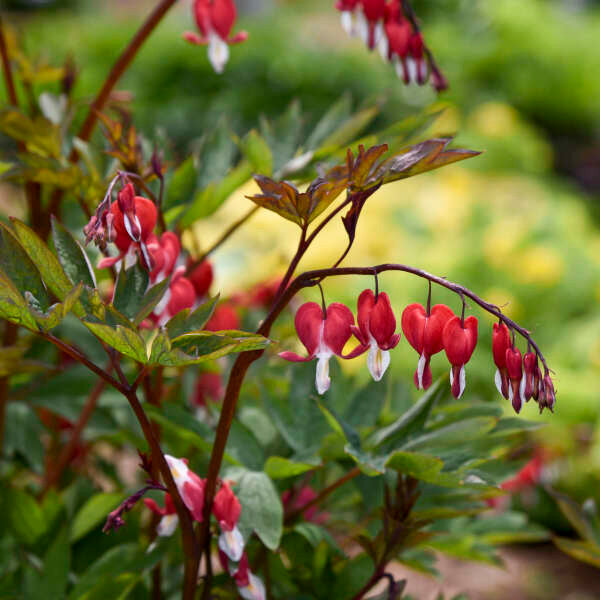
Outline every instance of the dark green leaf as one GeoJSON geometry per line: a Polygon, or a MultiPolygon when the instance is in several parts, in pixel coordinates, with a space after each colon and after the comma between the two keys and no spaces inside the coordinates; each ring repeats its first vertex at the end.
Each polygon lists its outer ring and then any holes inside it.
{"type": "Polygon", "coordinates": [[[600,545],[600,533],[595,530],[588,517],[580,506],[568,496],[553,489],[548,487],[547,490],[557,503],[562,513],[577,532],[583,539],[596,545],[600,545]]]}
{"type": "Polygon", "coordinates": [[[190,309],[185,309],[176,314],[166,325],[169,337],[172,339],[184,334],[202,330],[212,315],[220,296],[218,294],[201,305],[190,314],[190,309]]]}
{"type": "Polygon", "coordinates": [[[372,381],[360,389],[354,396],[344,414],[344,419],[351,427],[371,427],[375,424],[382,410],[386,400],[386,394],[382,393],[381,384],[378,382],[372,381]]]}
{"type": "Polygon", "coordinates": [[[88,257],[80,243],[72,235],[56,218],[52,217],[52,229],[54,245],[58,255],[59,260],[67,276],[75,286],[81,282],[85,285],[91,288],[96,288],[96,284],[94,272],[88,257]]]}
{"type": "Polygon", "coordinates": [[[24,457],[35,472],[42,473],[44,465],[44,448],[41,440],[43,436],[44,428],[36,413],[26,404],[19,402],[11,402],[6,405],[5,442],[5,453],[9,456],[17,451],[24,457]]]}
{"type": "Polygon", "coordinates": [[[137,315],[140,310],[143,312],[145,308],[142,302],[148,286],[149,280],[149,274],[138,262],[128,269],[122,268],[119,272],[116,283],[113,300],[113,304],[118,311],[131,320],[137,315]]]}
{"type": "Polygon", "coordinates": [[[24,544],[31,547],[43,536],[47,528],[47,524],[42,511],[39,505],[33,497],[24,491],[15,489],[10,489],[6,495],[3,504],[3,510],[8,523],[16,537],[24,544]]]}
{"type": "Polygon", "coordinates": [[[244,471],[236,482],[237,496],[242,506],[242,510],[240,522],[240,527],[251,527],[269,550],[276,550],[279,545],[283,529],[283,507],[278,493],[268,475],[264,472],[244,471]]]}
{"type": "Polygon", "coordinates": [[[154,309],[163,297],[170,283],[170,278],[168,278],[154,285],[148,289],[139,302],[139,307],[133,319],[134,325],[139,325],[154,309]]]}
{"type": "Polygon", "coordinates": [[[37,269],[22,246],[14,235],[4,224],[0,223],[0,267],[6,276],[8,276],[23,297],[26,298],[26,292],[32,294],[35,299],[39,304],[43,311],[47,310],[50,305],[51,301],[45,286],[37,269]]]}
{"type": "Polygon", "coordinates": [[[82,290],[82,285],[81,283],[67,294],[62,303],[53,304],[46,312],[42,313],[31,308],[31,312],[43,331],[48,331],[59,325],[66,316],[74,307],[78,303],[82,290]]]}

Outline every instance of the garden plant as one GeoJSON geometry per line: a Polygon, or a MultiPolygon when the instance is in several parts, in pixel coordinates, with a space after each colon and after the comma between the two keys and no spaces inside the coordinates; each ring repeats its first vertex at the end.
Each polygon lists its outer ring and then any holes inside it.
{"type": "MultiPolygon", "coordinates": [[[[532,424],[503,414],[506,402],[518,413],[529,400],[554,412],[556,394],[548,361],[529,330],[467,286],[389,257],[385,264],[347,264],[348,254],[361,233],[361,216],[387,184],[477,157],[481,152],[453,147],[451,136],[420,139],[438,113],[429,112],[374,130],[372,107],[352,111],[343,96],[305,137],[297,136],[298,110],[293,106],[277,120],[260,119],[247,135],[209,134],[199,151],[180,157],[136,129],[127,99],[114,89],[127,68],[135,69],[135,56],[176,0],[161,0],[143,21],[90,103],[75,96],[82,64],[53,65],[26,54],[26,45],[5,20],[0,21],[0,50],[7,101],[0,111],[0,131],[10,140],[0,177],[22,191],[21,219],[9,215],[0,224],[0,448],[1,452],[0,597],[32,599],[158,598],[403,599],[405,583],[388,569],[395,560],[424,571],[434,570],[435,551],[494,561],[493,536],[509,538],[515,526],[509,515],[482,516],[504,491],[499,485],[519,469],[510,459],[517,437],[532,424]],[[297,225],[297,249],[284,273],[265,273],[261,283],[225,298],[216,290],[211,256],[263,209],[297,225]],[[208,245],[194,236],[194,224],[211,216],[252,177],[258,187],[247,195],[248,211],[208,245]],[[348,237],[335,262],[310,271],[299,271],[300,260],[335,220],[340,220],[348,237]],[[475,351],[489,356],[489,399],[469,396],[468,363],[475,351]],[[396,298],[385,292],[382,274],[421,279],[421,298],[396,298]],[[361,279],[363,290],[350,307],[337,301],[327,289],[332,278],[361,279]],[[387,370],[400,343],[415,349],[415,371],[399,377],[387,370]],[[481,313],[493,315],[492,348],[477,347],[481,313]],[[451,306],[435,302],[441,287],[455,295],[451,306]],[[346,369],[347,361],[363,363],[370,379],[346,369]]],[[[338,0],[342,28],[387,61],[404,85],[430,85],[440,93],[449,86],[408,0],[338,0]]],[[[225,72],[229,55],[261,41],[237,29],[234,0],[193,0],[193,30],[182,33],[192,52],[206,54],[216,73],[225,72]]],[[[540,532],[520,519],[518,535],[535,538],[540,532]]]]}

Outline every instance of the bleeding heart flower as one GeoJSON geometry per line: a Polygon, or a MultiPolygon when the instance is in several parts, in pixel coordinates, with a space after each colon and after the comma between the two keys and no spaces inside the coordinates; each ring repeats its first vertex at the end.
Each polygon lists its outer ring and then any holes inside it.
{"type": "Polygon", "coordinates": [[[212,264],[208,260],[204,260],[199,265],[194,268],[189,277],[196,291],[198,298],[202,298],[207,295],[214,277],[212,264]]]}
{"type": "Polygon", "coordinates": [[[213,513],[219,524],[221,531],[218,541],[219,548],[233,561],[239,561],[242,556],[244,545],[243,537],[237,526],[241,513],[242,508],[240,503],[227,482],[223,482],[215,497],[213,504],[213,513]]]}
{"type": "Polygon", "coordinates": [[[261,579],[256,576],[250,571],[247,554],[244,552],[237,566],[237,569],[232,574],[229,561],[227,555],[220,550],[218,556],[224,571],[228,574],[232,576],[238,588],[238,591],[241,597],[247,600],[266,600],[266,595],[265,588],[261,579]]]}
{"type": "Polygon", "coordinates": [[[170,275],[173,271],[181,250],[181,245],[179,239],[175,233],[168,231],[162,234],[160,240],[154,235],[148,239],[147,247],[153,263],[153,268],[150,274],[150,282],[154,284],[162,281],[170,275]]]}
{"type": "Polygon", "coordinates": [[[450,372],[450,377],[452,393],[456,399],[461,397],[466,385],[466,380],[465,365],[469,360],[476,346],[478,333],[478,321],[476,317],[470,316],[462,322],[461,317],[455,316],[447,321],[442,333],[442,340],[447,357],[452,366],[450,372]]]}
{"type": "Polygon", "coordinates": [[[506,366],[509,379],[509,398],[516,413],[519,413],[525,401],[524,394],[525,381],[523,377],[522,360],[522,356],[519,349],[511,345],[506,351],[506,366]]]}
{"type": "Polygon", "coordinates": [[[385,0],[361,0],[366,25],[363,30],[362,35],[369,49],[373,49],[378,43],[383,33],[383,30],[381,22],[385,15],[385,0]]]}
{"type": "Polygon", "coordinates": [[[532,352],[526,352],[523,357],[523,367],[524,389],[523,395],[526,402],[530,400],[534,395],[537,386],[536,381],[536,372],[539,371],[537,355],[532,352]]]}
{"type": "Polygon", "coordinates": [[[492,347],[493,359],[497,369],[495,375],[495,383],[498,390],[507,400],[509,397],[509,386],[508,373],[506,363],[506,351],[511,347],[511,339],[509,330],[505,323],[494,323],[492,337],[492,347]]]}
{"type": "Polygon", "coordinates": [[[435,305],[428,316],[426,309],[420,304],[415,303],[406,307],[402,315],[402,329],[406,338],[419,355],[418,365],[414,375],[414,381],[417,389],[428,389],[432,382],[432,376],[430,364],[430,360],[433,355],[440,352],[444,347],[442,335],[445,325],[454,315],[450,308],[442,304],[435,305]]]}
{"type": "Polygon", "coordinates": [[[407,67],[410,81],[416,81],[419,85],[423,85],[426,81],[428,76],[427,69],[427,63],[424,56],[424,43],[422,35],[420,32],[413,32],[409,40],[409,52],[410,56],[407,60],[407,67]]]}
{"type": "Polygon", "coordinates": [[[379,293],[376,299],[371,289],[365,289],[358,298],[357,315],[358,327],[351,326],[351,330],[361,345],[344,358],[352,358],[369,349],[368,362],[368,368],[374,380],[379,381],[383,376],[390,363],[390,355],[389,350],[395,348],[400,339],[400,334],[395,334],[396,322],[388,295],[384,292],[379,293]]]}
{"type": "Polygon", "coordinates": [[[175,507],[169,493],[165,494],[165,495],[165,507],[163,508],[159,507],[153,499],[145,498],[144,501],[145,505],[154,513],[163,517],[158,524],[156,529],[158,536],[167,537],[173,534],[178,524],[178,518],[175,507]]]}
{"type": "Polygon", "coordinates": [[[213,314],[205,326],[204,329],[208,331],[215,331],[234,330],[238,329],[240,325],[240,321],[236,311],[232,306],[226,303],[223,303],[216,308],[213,314]]]}
{"type": "Polygon", "coordinates": [[[229,45],[245,41],[249,35],[244,31],[238,33],[232,37],[231,32],[236,19],[236,7],[233,0],[194,0],[193,10],[196,23],[201,35],[188,31],[183,34],[184,39],[191,43],[198,45],[208,45],[208,51],[209,59],[216,73],[222,73],[229,58],[229,45]]]}
{"type": "Polygon", "coordinates": [[[341,12],[341,23],[342,27],[346,33],[352,36],[357,35],[356,22],[356,10],[360,0],[339,0],[334,7],[341,12]]]}
{"type": "Polygon", "coordinates": [[[204,494],[206,481],[202,479],[192,471],[188,467],[184,459],[179,459],[169,455],[164,455],[180,495],[184,503],[191,513],[195,520],[202,523],[203,517],[204,494]]]}
{"type": "Polygon", "coordinates": [[[303,357],[293,352],[283,352],[278,355],[285,360],[297,362],[309,361],[318,358],[316,373],[316,385],[319,395],[324,393],[330,388],[329,367],[329,360],[333,355],[342,356],[342,352],[346,343],[351,336],[351,327],[354,323],[354,317],[349,308],[340,303],[333,303],[328,306],[324,316],[323,309],[316,303],[310,302],[302,305],[296,314],[295,325],[299,338],[308,351],[308,357],[303,357]]]}

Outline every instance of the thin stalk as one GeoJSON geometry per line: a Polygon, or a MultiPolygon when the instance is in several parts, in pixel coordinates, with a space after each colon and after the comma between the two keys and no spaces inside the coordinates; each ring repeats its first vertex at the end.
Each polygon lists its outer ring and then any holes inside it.
{"type": "Polygon", "coordinates": [[[14,106],[18,106],[18,99],[15,86],[9,57],[4,34],[4,26],[0,15],[0,53],[2,61],[3,71],[7,94],[10,104],[14,106]]]}

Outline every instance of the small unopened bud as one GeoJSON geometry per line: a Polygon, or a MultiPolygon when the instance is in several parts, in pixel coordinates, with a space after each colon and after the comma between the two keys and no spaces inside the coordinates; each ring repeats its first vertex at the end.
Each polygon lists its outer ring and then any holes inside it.
{"type": "Polygon", "coordinates": [[[163,157],[163,153],[154,148],[151,158],[151,165],[153,173],[160,179],[162,179],[164,172],[163,157]]]}
{"type": "Polygon", "coordinates": [[[537,366],[537,355],[532,352],[528,352],[523,356],[524,378],[525,382],[524,393],[525,400],[528,401],[533,397],[535,385],[535,374],[537,366]]]}
{"type": "Polygon", "coordinates": [[[543,382],[544,386],[543,398],[541,395],[539,402],[540,412],[542,412],[544,408],[548,408],[552,412],[554,411],[555,401],[555,392],[553,383],[551,378],[548,372],[546,372],[543,382]]]}

